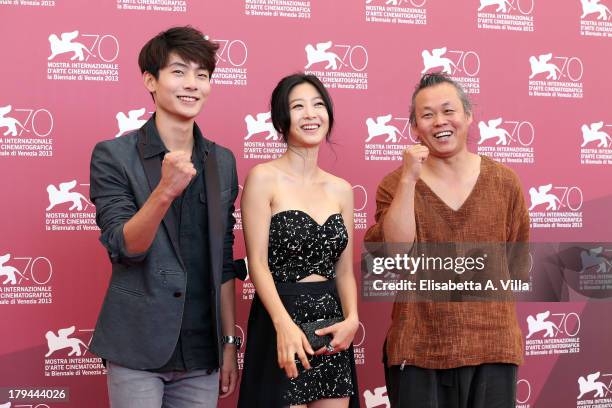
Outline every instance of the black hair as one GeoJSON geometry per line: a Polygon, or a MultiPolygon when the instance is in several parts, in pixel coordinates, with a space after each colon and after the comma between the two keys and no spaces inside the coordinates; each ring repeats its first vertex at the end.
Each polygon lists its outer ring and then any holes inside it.
{"type": "Polygon", "coordinates": [[[148,72],[156,78],[159,78],[159,70],[165,68],[168,63],[169,55],[173,52],[187,62],[195,62],[205,69],[212,75],[216,65],[216,53],[219,47],[217,44],[210,41],[198,30],[190,26],[181,26],[179,27],[173,27],[160,33],[151,39],[144,45],[139,54],[138,61],[141,73],[148,72]]]}

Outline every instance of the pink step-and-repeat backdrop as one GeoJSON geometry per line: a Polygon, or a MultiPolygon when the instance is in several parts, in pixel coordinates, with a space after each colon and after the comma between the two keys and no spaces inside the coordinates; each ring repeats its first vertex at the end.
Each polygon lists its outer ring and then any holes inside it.
{"type": "MultiPolygon", "coordinates": [[[[411,92],[422,71],[443,70],[465,86],[475,105],[470,148],[512,167],[521,176],[531,216],[534,242],[606,242],[611,234],[612,121],[610,67],[612,52],[612,0],[133,0],[0,0],[0,192],[0,407],[107,407],[104,367],[87,348],[111,270],[94,221],[95,209],[88,200],[89,160],[93,144],[141,126],[155,108],[143,86],[136,59],[140,49],[147,39],[171,25],[194,25],[220,44],[212,94],[198,122],[207,137],[234,150],[241,183],[251,166],[278,156],[285,149],[266,116],[270,93],[280,77],[302,69],[315,74],[329,87],[336,106],[337,124],[331,144],[321,152],[321,167],[351,182],[355,193],[355,273],[359,276],[360,242],[374,218],[376,184],[399,163],[402,149],[414,142],[407,122],[411,92]],[[6,388],[67,387],[70,402],[45,401],[31,402],[10,401],[6,388]]],[[[612,407],[612,306],[605,302],[586,302],[569,291],[568,302],[518,304],[519,317],[526,341],[526,363],[519,369],[517,407],[612,407]]],[[[382,371],[381,348],[390,317],[390,303],[360,302],[361,326],[355,342],[362,405],[368,408],[389,407],[382,371]]],[[[594,250],[582,278],[596,290],[612,288],[611,247],[604,245],[594,250]]],[[[250,280],[237,284],[238,332],[245,337],[246,317],[254,289],[250,280]]],[[[239,208],[237,204],[235,257],[245,256],[239,208]]],[[[219,403],[221,407],[235,406],[235,397],[219,403]]]]}

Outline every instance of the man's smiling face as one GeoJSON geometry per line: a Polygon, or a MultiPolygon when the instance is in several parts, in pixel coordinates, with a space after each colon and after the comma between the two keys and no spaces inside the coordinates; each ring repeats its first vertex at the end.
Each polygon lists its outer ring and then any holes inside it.
{"type": "Polygon", "coordinates": [[[211,90],[210,81],[210,75],[207,69],[194,62],[185,61],[175,53],[171,53],[168,58],[168,64],[159,71],[158,79],[146,72],[144,77],[145,85],[154,96],[157,111],[182,120],[193,120],[200,112],[211,90]]]}
{"type": "Polygon", "coordinates": [[[419,137],[422,143],[430,149],[430,154],[439,157],[450,157],[467,149],[467,138],[469,126],[472,122],[472,116],[464,111],[463,105],[457,91],[452,84],[442,83],[437,85],[425,88],[418,92],[415,99],[415,105],[416,123],[412,126],[413,133],[419,137]]]}

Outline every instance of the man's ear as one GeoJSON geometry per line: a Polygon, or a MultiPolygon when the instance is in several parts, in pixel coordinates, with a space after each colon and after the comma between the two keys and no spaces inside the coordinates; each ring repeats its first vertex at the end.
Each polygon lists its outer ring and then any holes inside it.
{"type": "Polygon", "coordinates": [[[468,127],[469,126],[471,125],[473,120],[473,116],[471,112],[470,113],[466,113],[468,127]]]}
{"type": "Polygon", "coordinates": [[[157,80],[154,75],[153,75],[147,71],[146,70],[143,74],[143,81],[144,85],[148,91],[152,94],[156,91],[157,85],[157,80]]]}
{"type": "Polygon", "coordinates": [[[410,127],[411,133],[414,138],[416,142],[420,143],[421,141],[421,140],[417,126],[416,121],[415,119],[415,122],[410,125],[410,127]]]}

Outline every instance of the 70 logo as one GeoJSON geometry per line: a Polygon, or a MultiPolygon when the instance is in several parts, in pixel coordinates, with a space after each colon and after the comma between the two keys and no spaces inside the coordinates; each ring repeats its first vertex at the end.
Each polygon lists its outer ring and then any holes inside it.
{"type": "Polygon", "coordinates": [[[498,144],[509,145],[513,142],[517,142],[524,147],[528,147],[532,145],[535,138],[535,129],[532,123],[528,121],[521,121],[503,120],[501,117],[496,119],[492,119],[486,122],[484,121],[479,122],[478,126],[480,131],[480,136],[479,145],[484,143],[485,141],[496,140],[498,144]]]}
{"type": "Polygon", "coordinates": [[[307,60],[307,64],[304,69],[308,70],[313,64],[326,63],[325,68],[334,70],[338,69],[338,65],[341,67],[348,67],[357,72],[362,72],[367,68],[369,59],[367,51],[365,47],[361,45],[335,44],[331,41],[316,43],[316,45],[311,44],[307,44],[305,48],[307,60]]]}
{"type": "Polygon", "coordinates": [[[441,67],[443,72],[450,75],[454,75],[458,73],[463,73],[469,77],[474,77],[479,74],[481,65],[480,58],[477,52],[470,50],[447,50],[447,46],[430,50],[425,50],[421,53],[424,67],[421,73],[431,72],[433,70],[438,71],[441,67]]]}
{"type": "Polygon", "coordinates": [[[450,50],[445,54],[450,56],[449,58],[454,64],[451,76],[462,72],[469,77],[474,77],[478,75],[480,71],[481,64],[479,55],[474,51],[450,50]],[[451,55],[454,57],[450,57],[451,55]]]}
{"type": "Polygon", "coordinates": [[[14,119],[21,124],[17,136],[21,136],[25,132],[29,133],[31,132],[38,137],[47,137],[53,131],[54,123],[53,115],[46,109],[42,108],[37,110],[31,109],[15,109],[12,111],[16,114],[14,119]],[[20,112],[20,115],[15,113],[20,112]]]}
{"type": "Polygon", "coordinates": [[[573,82],[577,82],[581,80],[583,76],[584,71],[584,67],[583,63],[581,59],[577,57],[555,56],[554,55],[553,60],[557,60],[560,64],[556,64],[559,68],[560,73],[560,77],[566,77],[573,82]]]}
{"type": "Polygon", "coordinates": [[[53,267],[51,261],[45,257],[15,257],[11,260],[20,262],[12,262],[12,266],[16,268],[18,272],[17,274],[19,277],[17,281],[18,284],[25,280],[31,281],[39,285],[45,285],[50,281],[53,275],[53,267]],[[16,264],[21,264],[21,268],[13,265],[16,264]]]}
{"type": "Polygon", "coordinates": [[[245,43],[241,40],[234,39],[236,40],[215,39],[213,41],[220,45],[216,55],[217,63],[221,62],[229,64],[234,67],[242,67],[246,63],[248,56],[248,49],[245,43]]]}
{"type": "Polygon", "coordinates": [[[554,323],[557,329],[557,333],[564,334],[570,337],[576,337],[580,331],[581,323],[579,315],[573,312],[570,313],[552,313],[549,319],[552,323],[554,323]]]}
{"type": "Polygon", "coordinates": [[[94,34],[83,34],[80,36],[94,40],[89,47],[85,46],[89,52],[84,61],[88,61],[90,57],[97,57],[104,62],[111,63],[115,61],[118,57],[120,48],[118,40],[115,36],[108,34],[104,35],[94,34]]]}
{"type": "Polygon", "coordinates": [[[552,188],[560,191],[561,195],[559,199],[562,204],[568,207],[571,211],[576,211],[580,210],[583,204],[583,194],[580,188],[575,186],[571,187],[563,186],[556,186],[552,188]]]}
{"type": "Polygon", "coordinates": [[[510,125],[510,134],[511,138],[518,141],[521,145],[526,147],[531,146],[534,140],[535,136],[535,131],[534,127],[532,123],[528,121],[504,121],[504,124],[510,125]]]}
{"type": "Polygon", "coordinates": [[[556,211],[562,208],[566,207],[573,211],[577,211],[581,209],[583,204],[583,195],[582,191],[579,187],[575,186],[570,187],[566,186],[553,186],[553,184],[547,184],[536,187],[531,187],[529,190],[531,205],[528,210],[530,211],[534,210],[538,206],[546,204],[546,211],[556,211]],[[556,190],[553,194],[553,189],[556,190]]]}
{"type": "Polygon", "coordinates": [[[366,49],[361,45],[348,45],[336,44],[334,47],[344,50],[341,52],[340,63],[343,66],[350,66],[352,70],[359,72],[363,71],[367,68],[369,57],[366,49]]]}

